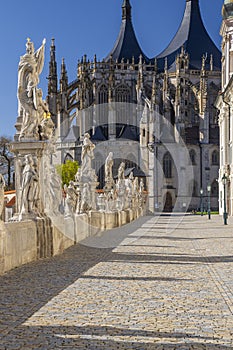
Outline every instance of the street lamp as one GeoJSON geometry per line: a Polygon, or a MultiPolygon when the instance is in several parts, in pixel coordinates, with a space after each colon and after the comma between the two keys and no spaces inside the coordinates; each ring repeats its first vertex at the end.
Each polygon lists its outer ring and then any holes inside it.
{"type": "Polygon", "coordinates": [[[200,192],[200,199],[201,203],[200,204],[201,216],[203,216],[203,190],[201,187],[200,192]]]}
{"type": "Polygon", "coordinates": [[[159,200],[158,185],[159,187],[158,178],[158,147],[161,143],[162,142],[153,135],[153,142],[149,142],[147,146],[150,152],[155,154],[155,177],[156,185],[155,183],[156,189],[156,196],[155,210],[158,211],[159,209],[159,200]]]}
{"type": "Polygon", "coordinates": [[[211,186],[209,185],[207,186],[208,198],[208,215],[209,221],[211,218],[211,213],[210,200],[211,186]]]}
{"type": "Polygon", "coordinates": [[[227,225],[227,217],[228,215],[226,209],[226,192],[227,176],[225,174],[225,172],[222,178],[222,181],[224,189],[224,199],[223,197],[224,203],[224,210],[223,215],[224,225],[227,225]]]}

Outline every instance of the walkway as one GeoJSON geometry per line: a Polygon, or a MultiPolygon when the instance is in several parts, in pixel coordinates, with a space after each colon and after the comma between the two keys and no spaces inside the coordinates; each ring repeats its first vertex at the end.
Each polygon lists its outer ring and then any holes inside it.
{"type": "Polygon", "coordinates": [[[186,350],[217,349],[222,350],[233,349],[233,232],[232,225],[224,226],[220,217],[216,216],[210,221],[205,217],[191,216],[153,217],[142,218],[121,230],[114,230],[99,237],[87,240],[80,245],[70,248],[62,255],[54,258],[26,265],[0,277],[1,288],[0,295],[0,349],[19,349],[26,350],[37,349],[52,350],[65,349],[97,349],[101,350],[124,349],[157,349],[186,350]]]}

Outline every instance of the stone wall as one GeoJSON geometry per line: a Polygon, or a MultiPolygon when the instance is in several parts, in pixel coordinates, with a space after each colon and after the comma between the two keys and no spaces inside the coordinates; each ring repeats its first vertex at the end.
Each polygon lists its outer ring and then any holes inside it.
{"type": "Polygon", "coordinates": [[[129,209],[124,211],[106,212],[92,211],[87,214],[74,215],[74,218],[69,217],[59,221],[53,222],[50,218],[46,217],[35,220],[31,220],[19,222],[4,223],[0,221],[0,274],[27,263],[35,261],[39,259],[48,258],[60,254],[66,249],[88,237],[101,234],[101,232],[127,224],[144,214],[140,208],[133,210],[129,209]]]}
{"type": "Polygon", "coordinates": [[[7,271],[20,266],[26,263],[37,260],[37,230],[36,223],[32,221],[26,221],[28,222],[7,223],[4,225],[1,221],[0,226],[0,272],[1,274],[7,271]]]}

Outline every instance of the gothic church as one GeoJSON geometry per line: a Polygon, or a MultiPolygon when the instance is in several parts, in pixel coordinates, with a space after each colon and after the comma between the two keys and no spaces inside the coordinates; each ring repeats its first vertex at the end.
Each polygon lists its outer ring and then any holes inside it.
{"type": "Polygon", "coordinates": [[[57,131],[57,162],[61,163],[70,158],[80,160],[81,147],[84,134],[88,131],[95,146],[95,166],[101,188],[104,184],[104,162],[110,151],[114,153],[115,175],[121,161],[126,162],[126,172],[133,169],[135,176],[143,177],[148,191],[148,208],[151,212],[160,211],[184,211],[207,207],[208,194],[207,187],[211,188],[211,209],[218,209],[218,192],[219,142],[218,113],[214,103],[220,89],[221,79],[221,53],[209,36],[201,18],[199,0],[184,0],[184,15],[176,34],[167,47],[153,58],[148,58],[138,43],[133,26],[130,0],[124,0],[122,7],[122,20],[118,37],[111,51],[101,62],[95,57],[90,61],[85,55],[78,62],[77,77],[69,83],[64,59],[61,66],[61,75],[58,85],[57,65],[54,38],[51,43],[50,53],[49,77],[47,102],[57,131]]]}

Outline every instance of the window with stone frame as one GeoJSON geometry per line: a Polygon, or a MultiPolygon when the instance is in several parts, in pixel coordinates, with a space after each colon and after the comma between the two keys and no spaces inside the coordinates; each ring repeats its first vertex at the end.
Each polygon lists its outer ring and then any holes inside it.
{"type": "Polygon", "coordinates": [[[193,149],[191,150],[190,150],[189,154],[191,163],[192,165],[196,165],[196,153],[193,149]]]}
{"type": "Polygon", "coordinates": [[[108,124],[108,90],[107,86],[103,84],[104,85],[101,85],[98,91],[98,102],[99,104],[97,109],[98,113],[98,116],[96,116],[99,123],[99,125],[103,125],[108,124]]]}
{"type": "Polygon", "coordinates": [[[116,92],[116,102],[125,103],[130,103],[130,92],[129,88],[125,85],[121,85],[117,87],[116,92]]]}
{"type": "Polygon", "coordinates": [[[216,150],[215,149],[212,153],[212,165],[219,165],[219,152],[216,150]]]}
{"type": "Polygon", "coordinates": [[[164,155],[163,160],[163,170],[165,178],[172,178],[172,158],[169,152],[168,152],[164,155]]]}
{"type": "Polygon", "coordinates": [[[214,197],[218,197],[219,193],[219,188],[218,181],[216,180],[214,180],[211,185],[211,195],[214,197]]]}
{"type": "Polygon", "coordinates": [[[130,121],[132,113],[130,103],[131,99],[130,90],[126,85],[121,85],[116,88],[116,103],[117,101],[116,109],[116,113],[117,123],[120,124],[130,124],[130,121]]]}

